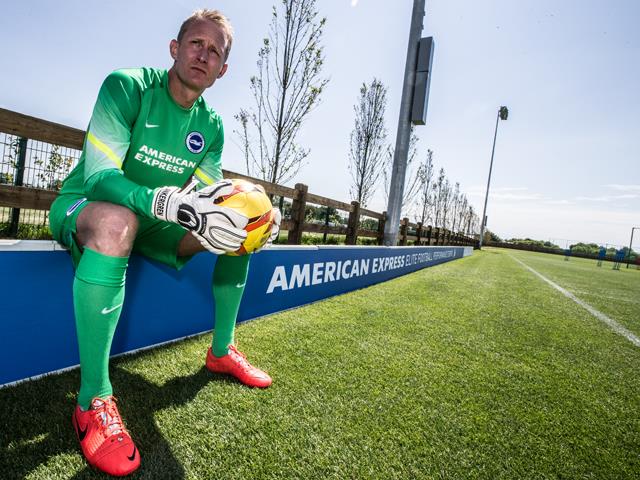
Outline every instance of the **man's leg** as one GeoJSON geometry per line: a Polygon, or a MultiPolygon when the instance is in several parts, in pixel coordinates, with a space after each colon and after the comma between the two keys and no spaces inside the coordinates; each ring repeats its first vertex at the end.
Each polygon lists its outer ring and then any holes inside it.
{"type": "Polygon", "coordinates": [[[102,255],[86,246],[74,276],[73,295],[81,368],[81,384],[77,403],[86,411],[94,397],[106,397],[112,394],[112,388],[109,379],[108,366],[111,343],[124,301],[124,281],[128,257],[102,255]]]}
{"type": "Polygon", "coordinates": [[[102,202],[92,202],[80,212],[76,224],[76,242],[83,252],[77,267],[73,288],[74,305],[81,366],[81,385],[78,399],[78,403],[82,409],[87,410],[93,397],[108,397],[112,392],[108,371],[109,354],[114,333],[121,312],[124,299],[125,276],[129,255],[137,230],[137,220],[135,214],[126,208],[102,202]]]}
{"type": "Polygon", "coordinates": [[[215,328],[212,340],[212,352],[217,358],[229,354],[229,346],[234,344],[234,334],[238,311],[245,287],[249,267],[250,255],[238,256],[218,256],[214,270],[212,287],[215,305],[215,328]]]}
{"type": "MultiPolygon", "coordinates": [[[[246,385],[254,387],[268,387],[273,382],[268,374],[249,363],[242,353],[238,351],[234,345],[234,334],[238,311],[244,291],[251,255],[238,256],[222,255],[217,257],[216,263],[213,275],[212,288],[215,307],[214,313],[215,323],[211,347],[207,353],[206,365],[209,370],[218,373],[226,373],[232,375],[246,385]]],[[[178,256],[192,255],[205,249],[200,244],[191,234],[187,234],[180,243],[178,250],[178,256]]]]}
{"type": "Polygon", "coordinates": [[[73,288],[74,305],[81,366],[81,386],[76,407],[72,419],[84,456],[90,464],[111,475],[128,475],[140,466],[140,456],[119,414],[109,379],[108,367],[111,344],[124,299],[125,276],[129,255],[138,229],[138,221],[134,213],[124,207],[102,202],[90,202],[78,215],[75,222],[75,237],[71,246],[77,268],[73,288]]]}

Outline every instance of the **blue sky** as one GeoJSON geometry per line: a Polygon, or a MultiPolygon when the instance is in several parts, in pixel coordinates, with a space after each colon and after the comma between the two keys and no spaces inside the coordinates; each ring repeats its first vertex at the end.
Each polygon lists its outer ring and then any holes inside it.
{"type": "MultiPolygon", "coordinates": [[[[503,237],[525,237],[552,240],[564,247],[567,241],[590,241],[620,245],[628,244],[631,226],[640,226],[640,31],[634,23],[640,16],[640,1],[427,0],[423,36],[433,36],[436,42],[427,126],[418,128],[420,156],[433,149],[436,167],[444,167],[451,182],[459,182],[478,211],[482,209],[497,109],[501,104],[510,107],[510,120],[500,123],[488,210],[489,228],[503,237]]],[[[64,1],[26,0],[4,4],[0,24],[0,40],[4,46],[0,79],[0,107],[85,129],[102,79],[113,69],[140,66],[170,67],[168,44],[184,18],[201,6],[221,9],[230,17],[236,32],[227,75],[204,96],[222,115],[226,128],[225,168],[244,173],[241,152],[234,142],[235,112],[250,105],[249,77],[255,73],[256,55],[269,24],[272,1],[225,0],[205,4],[192,1],[64,1]]],[[[353,104],[357,99],[359,85],[377,76],[390,88],[386,123],[391,141],[395,138],[412,2],[408,0],[317,0],[320,13],[328,18],[324,39],[326,61],[324,73],[331,79],[321,102],[306,123],[299,142],[312,151],[295,181],[307,183],[311,192],[347,201],[350,183],[347,167],[348,138],[353,124],[353,104]]],[[[369,207],[377,211],[385,208],[381,186],[369,207]]]]}

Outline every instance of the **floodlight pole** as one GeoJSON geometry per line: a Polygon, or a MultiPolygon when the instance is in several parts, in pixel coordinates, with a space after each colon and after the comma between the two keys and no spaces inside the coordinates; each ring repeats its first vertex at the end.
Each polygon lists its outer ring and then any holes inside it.
{"type": "Polygon", "coordinates": [[[630,242],[627,257],[627,263],[626,267],[628,270],[629,266],[629,263],[631,255],[631,250],[634,233],[635,228],[640,230],[640,227],[632,227],[631,234],[630,242]]]}
{"type": "Polygon", "coordinates": [[[481,224],[479,244],[479,249],[481,249],[483,242],[484,233],[486,224],[486,213],[489,190],[495,149],[496,140],[497,136],[498,124],[500,119],[507,120],[508,116],[508,110],[506,106],[500,106],[496,119],[496,123],[493,142],[489,173],[488,177],[486,193],[484,203],[483,213],[481,219],[481,224]]]}
{"type": "Polygon", "coordinates": [[[425,12],[425,0],[414,0],[405,67],[404,79],[393,164],[391,177],[387,210],[387,217],[384,227],[383,244],[387,246],[395,246],[397,242],[401,211],[411,130],[411,113],[414,87],[415,83],[418,47],[423,26],[423,19],[425,12]]]}

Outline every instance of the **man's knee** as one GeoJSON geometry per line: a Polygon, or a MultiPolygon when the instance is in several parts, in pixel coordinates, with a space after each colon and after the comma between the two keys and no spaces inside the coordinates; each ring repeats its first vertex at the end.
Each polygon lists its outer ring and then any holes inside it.
{"type": "Polygon", "coordinates": [[[180,257],[185,256],[189,256],[206,250],[199,241],[195,238],[191,232],[187,232],[181,240],[178,246],[178,251],[177,255],[180,257]]]}
{"type": "Polygon", "coordinates": [[[86,207],[80,214],[77,223],[77,237],[82,246],[86,246],[103,254],[115,256],[127,256],[130,252],[136,237],[139,222],[134,212],[125,207],[104,202],[94,202],[86,207]]]}

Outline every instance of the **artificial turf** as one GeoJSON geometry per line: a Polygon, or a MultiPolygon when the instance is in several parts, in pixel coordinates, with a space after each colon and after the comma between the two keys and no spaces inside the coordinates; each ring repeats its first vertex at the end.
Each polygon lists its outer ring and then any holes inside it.
{"type": "MultiPolygon", "coordinates": [[[[275,378],[268,390],[250,390],[224,377],[210,374],[203,366],[209,335],[112,361],[112,380],[122,413],[142,454],[142,466],[134,478],[304,478],[484,478],[488,479],[555,478],[638,478],[640,474],[640,350],[512,259],[511,254],[611,316],[638,335],[639,306],[630,288],[624,308],[608,308],[596,298],[619,297],[618,285],[638,285],[640,272],[627,270],[609,282],[608,269],[587,266],[572,277],[568,270],[583,264],[556,257],[557,264],[535,254],[488,249],[461,260],[426,269],[392,281],[239,326],[236,336],[240,349],[275,378]]],[[[82,459],[70,421],[79,375],[74,371],[0,390],[0,474],[2,478],[104,478],[82,459]]]]}

